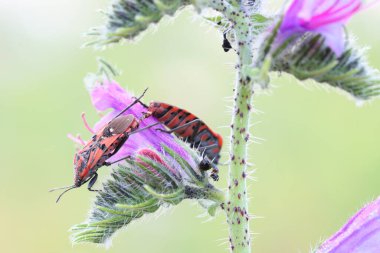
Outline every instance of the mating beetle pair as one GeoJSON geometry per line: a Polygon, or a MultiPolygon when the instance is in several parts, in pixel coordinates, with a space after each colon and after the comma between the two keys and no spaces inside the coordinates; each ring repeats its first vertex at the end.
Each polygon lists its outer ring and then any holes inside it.
{"type": "Polygon", "coordinates": [[[213,131],[202,121],[193,114],[185,110],[165,103],[157,102],[151,102],[148,106],[142,103],[141,98],[145,95],[146,89],[143,94],[127,107],[123,110],[94,135],[90,141],[79,151],[75,154],[74,163],[75,168],[74,185],[50,190],[66,189],[58,196],[57,203],[63,194],[72,189],[77,188],[89,181],[88,185],[88,189],[93,192],[92,187],[96,181],[98,176],[97,172],[98,168],[116,163],[128,158],[126,157],[110,163],[106,161],[118,151],[128,139],[130,135],[143,131],[159,124],[165,125],[170,130],[156,129],[168,133],[172,133],[189,143],[191,147],[197,148],[204,158],[198,167],[202,170],[207,170],[213,168],[211,176],[214,180],[218,180],[218,170],[216,166],[219,160],[223,141],[221,136],[213,131]],[[137,103],[143,105],[147,110],[139,120],[130,114],[124,115],[126,111],[137,103]],[[139,129],[140,122],[146,118],[153,116],[159,122],[139,129]]]}

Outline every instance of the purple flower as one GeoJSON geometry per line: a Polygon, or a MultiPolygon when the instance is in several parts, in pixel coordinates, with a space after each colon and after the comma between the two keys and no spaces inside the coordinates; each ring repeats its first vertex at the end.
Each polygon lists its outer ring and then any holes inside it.
{"type": "MultiPolygon", "coordinates": [[[[112,109],[112,110],[101,118],[91,130],[83,115],[82,116],[86,127],[90,132],[95,133],[101,129],[111,120],[136,99],[116,82],[105,79],[99,82],[99,78],[92,78],[92,75],[85,81],[89,90],[92,102],[95,108],[100,112],[112,109]]],[[[131,135],[117,153],[107,160],[107,162],[113,162],[129,156],[135,156],[141,152],[141,150],[152,149],[164,153],[163,148],[164,145],[168,147],[174,151],[189,163],[190,166],[194,168],[197,167],[193,158],[175,139],[173,135],[156,130],[157,128],[164,129],[162,125],[158,125],[153,127],[131,135]]],[[[143,116],[147,109],[142,106],[141,104],[137,103],[124,113],[124,115],[133,114],[138,120],[143,116]]],[[[142,120],[140,123],[139,129],[158,122],[154,117],[150,117],[142,120]]],[[[84,144],[83,140],[79,137],[75,138],[70,135],[69,137],[78,143],[84,144]]],[[[184,174],[180,171],[176,173],[184,174]]]]}
{"type": "Polygon", "coordinates": [[[320,246],[316,253],[376,253],[380,252],[380,196],[378,199],[368,204],[352,217],[339,231],[320,246]]]}
{"type": "Polygon", "coordinates": [[[293,0],[286,11],[279,31],[279,37],[280,43],[294,35],[301,35],[307,32],[311,32],[322,35],[325,39],[327,45],[339,56],[343,53],[345,46],[345,39],[344,26],[355,13],[362,9],[362,0],[293,0]]]}

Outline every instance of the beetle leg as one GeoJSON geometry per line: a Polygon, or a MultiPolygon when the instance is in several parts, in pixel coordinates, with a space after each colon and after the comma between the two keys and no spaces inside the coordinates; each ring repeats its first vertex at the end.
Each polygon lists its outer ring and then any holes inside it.
{"type": "Polygon", "coordinates": [[[218,181],[219,179],[218,171],[219,173],[219,171],[217,167],[214,167],[212,171],[210,177],[211,175],[211,177],[214,181],[218,181]]]}
{"type": "Polygon", "coordinates": [[[125,157],[112,162],[106,162],[105,161],[104,166],[110,166],[111,165],[127,159],[129,159],[132,157],[130,155],[125,157]]]}
{"type": "Polygon", "coordinates": [[[145,94],[148,88],[146,88],[140,97],[139,97],[135,100],[128,106],[124,109],[117,115],[113,118],[115,118],[121,115],[129,109],[134,105],[137,103],[141,103],[140,104],[142,103],[140,100],[145,94]]]}
{"type": "Polygon", "coordinates": [[[147,126],[143,128],[138,129],[130,133],[128,133],[128,137],[129,136],[136,133],[143,131],[157,125],[161,124],[162,123],[158,122],[147,126]]]}
{"type": "Polygon", "coordinates": [[[160,129],[158,128],[154,130],[159,131],[167,133],[172,133],[182,128],[188,127],[188,126],[192,124],[200,121],[200,119],[195,119],[195,120],[188,122],[183,125],[177,127],[169,130],[160,129]]]}
{"type": "Polygon", "coordinates": [[[217,147],[219,145],[216,143],[214,144],[213,144],[205,146],[198,146],[197,149],[208,149],[213,147],[217,147]]]}
{"type": "Polygon", "coordinates": [[[94,175],[90,180],[88,184],[88,187],[87,187],[89,191],[94,191],[96,192],[100,190],[96,190],[92,189],[92,187],[95,183],[97,181],[98,175],[96,172],[94,175]]]}
{"type": "Polygon", "coordinates": [[[140,105],[147,109],[148,108],[150,107],[148,106],[142,102],[139,98],[134,97],[140,105]]]}

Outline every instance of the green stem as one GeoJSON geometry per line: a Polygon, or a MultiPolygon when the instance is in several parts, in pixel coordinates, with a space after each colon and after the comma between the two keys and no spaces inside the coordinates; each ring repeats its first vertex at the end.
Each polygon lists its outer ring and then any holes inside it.
{"type": "Polygon", "coordinates": [[[252,47],[250,26],[248,25],[250,21],[244,20],[240,20],[235,28],[235,33],[237,41],[238,63],[237,71],[238,70],[236,83],[234,91],[234,109],[231,128],[230,153],[231,162],[229,168],[229,184],[225,208],[227,215],[227,220],[229,227],[231,251],[238,253],[250,253],[251,235],[250,237],[247,189],[246,184],[247,174],[247,146],[249,138],[249,123],[253,91],[252,72],[252,57],[251,53],[252,47]]]}
{"type": "Polygon", "coordinates": [[[213,187],[211,188],[209,188],[207,192],[208,199],[212,200],[218,204],[225,203],[226,200],[224,192],[221,191],[213,187]]]}
{"type": "Polygon", "coordinates": [[[251,253],[251,239],[249,225],[249,219],[247,189],[246,185],[247,171],[247,146],[249,138],[249,122],[253,91],[253,79],[262,83],[260,69],[253,69],[253,60],[252,53],[253,47],[252,43],[253,39],[253,26],[250,13],[244,7],[232,5],[224,0],[208,1],[209,6],[215,10],[221,12],[229,21],[233,27],[232,29],[235,33],[238,58],[237,71],[237,78],[234,93],[234,109],[232,118],[230,148],[230,158],[228,190],[226,197],[226,202],[221,206],[225,209],[227,216],[227,221],[229,228],[229,239],[231,252],[238,253],[251,253]]]}

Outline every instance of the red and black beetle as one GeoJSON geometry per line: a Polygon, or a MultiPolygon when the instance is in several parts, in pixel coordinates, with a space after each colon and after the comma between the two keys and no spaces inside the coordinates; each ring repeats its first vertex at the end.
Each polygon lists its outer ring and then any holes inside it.
{"type": "Polygon", "coordinates": [[[207,170],[213,168],[212,176],[214,180],[218,180],[218,170],[217,165],[220,158],[220,153],[223,143],[222,136],[216,133],[201,120],[198,117],[184,109],[162,102],[153,101],[147,106],[140,102],[146,109],[147,107],[146,117],[153,116],[160,122],[170,129],[166,131],[161,129],[156,129],[168,133],[172,133],[189,143],[191,147],[196,148],[201,154],[204,159],[201,162],[199,166],[201,170],[207,170]]]}
{"type": "Polygon", "coordinates": [[[140,120],[136,119],[133,115],[121,115],[134,105],[142,98],[146,91],[130,105],[122,111],[109,122],[100,130],[99,130],[85,146],[75,154],[74,161],[74,184],[70,186],[53,189],[51,191],[62,189],[66,190],[60,194],[57,200],[57,203],[63,194],[72,189],[77,188],[89,181],[88,186],[88,190],[95,191],[91,189],[98,177],[97,170],[103,166],[107,166],[125,159],[128,157],[110,163],[105,161],[117,153],[132,133],[133,134],[142,131],[160,123],[150,125],[141,129],[138,129],[140,120]]]}

